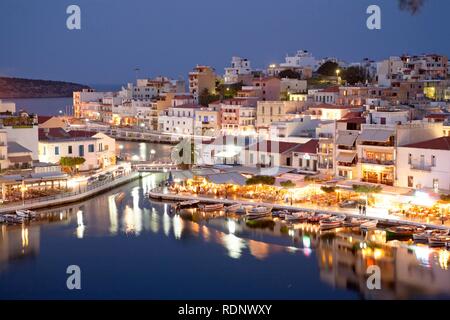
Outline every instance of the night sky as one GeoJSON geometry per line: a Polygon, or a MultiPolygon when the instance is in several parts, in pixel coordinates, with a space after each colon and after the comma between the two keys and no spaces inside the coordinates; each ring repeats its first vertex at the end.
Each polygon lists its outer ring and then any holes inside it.
{"type": "Polygon", "coordinates": [[[282,61],[287,53],[293,53],[299,49],[307,49],[317,57],[336,56],[347,61],[358,61],[365,57],[380,59],[404,53],[417,54],[427,52],[450,54],[449,28],[450,0],[427,0],[419,13],[415,15],[400,10],[397,1],[391,0],[213,0],[48,0],[31,1],[27,0],[0,0],[0,75],[44,79],[72,81],[88,84],[122,84],[135,78],[134,67],[140,67],[139,77],[165,75],[177,78],[184,77],[195,64],[213,65],[220,74],[229,63],[233,54],[249,58],[254,68],[261,68],[271,63],[282,61]],[[382,29],[373,31],[366,28],[366,8],[372,4],[378,4],[382,11],[382,29]],[[81,7],[81,30],[67,30],[66,25],[66,7],[74,3],[81,7]]]}

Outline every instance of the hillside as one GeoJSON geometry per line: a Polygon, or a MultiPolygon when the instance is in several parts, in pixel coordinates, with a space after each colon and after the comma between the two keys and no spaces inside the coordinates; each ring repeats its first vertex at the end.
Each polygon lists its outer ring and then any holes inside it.
{"type": "Polygon", "coordinates": [[[84,88],[88,88],[90,87],[80,84],[60,81],[40,80],[18,78],[0,77],[0,99],[13,98],[39,98],[62,97],[71,97],[73,92],[74,91],[78,91],[84,88]]]}

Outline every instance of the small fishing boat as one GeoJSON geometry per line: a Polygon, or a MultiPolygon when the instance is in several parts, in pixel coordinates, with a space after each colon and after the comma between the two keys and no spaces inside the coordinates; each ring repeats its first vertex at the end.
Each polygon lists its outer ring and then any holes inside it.
{"type": "Polygon", "coordinates": [[[0,215],[0,223],[6,222],[6,220],[3,215],[0,215]]]}
{"type": "Polygon", "coordinates": [[[309,216],[307,220],[308,222],[313,223],[319,223],[321,220],[329,218],[332,215],[327,214],[315,213],[314,214],[309,216]]]}
{"type": "Polygon", "coordinates": [[[29,210],[23,209],[25,210],[16,210],[16,215],[23,218],[31,218],[36,216],[37,215],[36,212],[29,210]]]}
{"type": "Polygon", "coordinates": [[[290,213],[286,210],[277,210],[272,212],[272,216],[282,218],[282,219],[284,218],[286,214],[288,214],[290,213]]]}
{"type": "Polygon", "coordinates": [[[304,221],[308,220],[309,216],[310,216],[308,212],[305,212],[302,211],[298,212],[293,212],[292,215],[293,216],[295,217],[297,221],[304,221]]]}
{"type": "Polygon", "coordinates": [[[375,229],[378,223],[378,220],[369,220],[365,222],[360,224],[360,228],[363,230],[366,230],[375,229]]]}
{"type": "Polygon", "coordinates": [[[439,247],[448,246],[450,242],[450,236],[446,235],[441,235],[439,236],[434,236],[429,238],[428,241],[429,246],[435,247],[439,247]]]}
{"type": "Polygon", "coordinates": [[[246,215],[248,219],[257,219],[259,218],[271,216],[272,208],[273,207],[258,206],[260,207],[256,207],[249,210],[246,215]]]}
{"type": "Polygon", "coordinates": [[[414,233],[413,236],[413,240],[416,242],[428,242],[428,239],[432,237],[439,236],[443,236],[448,235],[449,231],[450,230],[438,230],[434,229],[436,230],[426,230],[422,232],[414,233]]]}
{"type": "Polygon", "coordinates": [[[228,212],[236,212],[240,207],[241,209],[241,204],[237,203],[235,204],[230,205],[226,207],[225,206],[225,211],[228,212]]]}
{"type": "Polygon", "coordinates": [[[370,220],[362,218],[356,217],[354,217],[349,220],[344,221],[343,224],[344,227],[358,227],[362,224],[369,221],[370,220]]]}
{"type": "Polygon", "coordinates": [[[236,210],[236,213],[239,214],[245,214],[254,207],[250,206],[243,206],[245,205],[242,206],[236,210]]]}
{"type": "Polygon", "coordinates": [[[199,203],[201,201],[197,200],[188,200],[186,201],[178,202],[176,205],[177,207],[181,209],[184,208],[191,208],[196,207],[199,203]]]}
{"type": "Polygon", "coordinates": [[[215,211],[220,210],[224,208],[224,204],[222,203],[218,203],[214,204],[199,204],[198,207],[200,210],[207,211],[215,211]]]}
{"type": "Polygon", "coordinates": [[[413,226],[409,225],[402,225],[400,226],[396,226],[390,227],[386,229],[386,238],[389,239],[407,239],[412,238],[414,233],[420,233],[422,232],[426,229],[422,227],[413,226]]]}
{"type": "Polygon", "coordinates": [[[346,217],[344,216],[335,216],[325,219],[323,219],[319,221],[321,231],[322,230],[326,230],[335,228],[340,227],[343,223],[346,217]]]}
{"type": "Polygon", "coordinates": [[[9,224],[16,224],[24,222],[24,218],[23,217],[12,214],[6,214],[3,216],[5,219],[5,221],[9,224]]]}

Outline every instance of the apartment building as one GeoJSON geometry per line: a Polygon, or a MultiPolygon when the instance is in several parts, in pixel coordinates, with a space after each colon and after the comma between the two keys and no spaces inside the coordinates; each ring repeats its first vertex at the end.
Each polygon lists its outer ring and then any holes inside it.
{"type": "Polygon", "coordinates": [[[236,57],[238,56],[233,56],[231,62],[231,66],[226,68],[225,67],[224,82],[227,85],[241,82],[246,85],[252,83],[252,72],[251,65],[250,61],[246,58],[236,57]]]}
{"type": "Polygon", "coordinates": [[[405,145],[398,148],[397,175],[398,175],[397,186],[418,189],[429,189],[438,192],[440,191],[449,193],[450,189],[450,136],[446,136],[405,145]]]}
{"type": "Polygon", "coordinates": [[[192,135],[196,133],[195,126],[195,115],[197,111],[201,109],[201,106],[196,104],[183,104],[181,105],[177,105],[170,107],[166,110],[161,113],[158,120],[159,124],[159,131],[167,133],[172,133],[184,135],[192,135]]]}
{"type": "Polygon", "coordinates": [[[296,114],[300,113],[303,105],[301,102],[293,101],[258,101],[256,108],[256,127],[258,130],[263,129],[268,129],[272,123],[276,122],[285,121],[292,119],[296,114]]]}
{"type": "Polygon", "coordinates": [[[190,94],[194,97],[196,103],[198,103],[198,99],[200,94],[205,90],[212,94],[216,93],[215,92],[216,84],[216,76],[215,72],[213,68],[208,66],[197,65],[193,70],[194,71],[189,72],[189,90],[190,94]]]}

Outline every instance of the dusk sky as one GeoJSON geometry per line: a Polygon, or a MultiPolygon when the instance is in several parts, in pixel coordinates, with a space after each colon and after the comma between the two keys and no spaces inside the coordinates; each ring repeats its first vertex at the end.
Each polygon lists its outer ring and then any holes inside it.
{"type": "Polygon", "coordinates": [[[72,81],[87,84],[121,84],[134,79],[134,67],[140,67],[139,77],[150,77],[165,75],[175,78],[185,77],[191,68],[197,64],[212,65],[221,74],[233,55],[249,58],[254,68],[262,68],[271,63],[282,61],[287,53],[294,53],[299,49],[309,50],[317,57],[336,56],[347,61],[358,61],[365,57],[379,59],[404,53],[414,54],[428,52],[450,55],[449,26],[450,0],[427,0],[419,13],[415,15],[400,10],[396,0],[262,0],[257,1],[229,0],[168,0],[160,1],[138,0],[41,0],[37,1],[21,0],[1,0],[0,5],[0,75],[42,79],[72,81]],[[382,12],[382,29],[373,31],[366,28],[366,8],[372,4],[380,5],[382,12]],[[66,7],[74,3],[81,7],[81,30],[67,30],[66,25],[66,7]]]}

